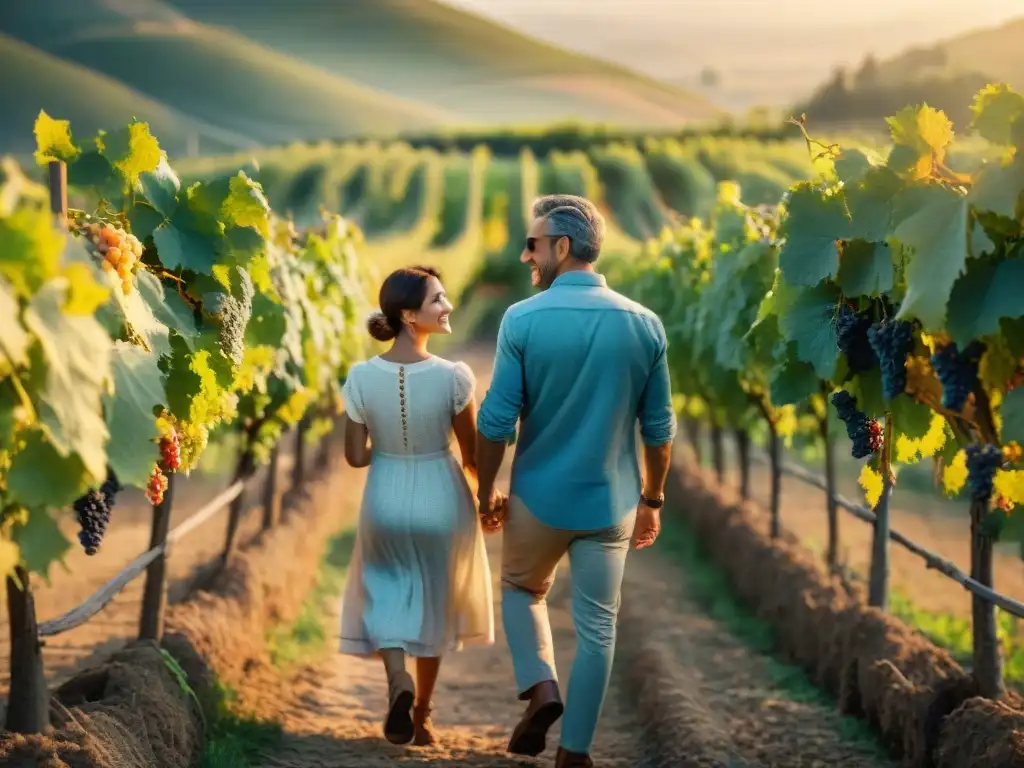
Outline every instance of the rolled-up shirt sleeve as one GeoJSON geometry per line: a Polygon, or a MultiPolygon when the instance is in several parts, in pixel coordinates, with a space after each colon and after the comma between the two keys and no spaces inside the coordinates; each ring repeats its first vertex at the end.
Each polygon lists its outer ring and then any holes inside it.
{"type": "Polygon", "coordinates": [[[641,436],[645,444],[652,446],[664,445],[673,441],[676,433],[676,417],[672,403],[670,378],[667,359],[667,340],[663,324],[656,316],[650,323],[656,350],[655,360],[639,402],[638,417],[640,425],[641,436]]]}
{"type": "Polygon", "coordinates": [[[483,400],[478,415],[478,432],[487,441],[511,443],[515,439],[517,422],[523,405],[523,382],[524,378],[522,350],[516,337],[515,318],[506,314],[499,327],[494,369],[490,386],[483,400]]]}

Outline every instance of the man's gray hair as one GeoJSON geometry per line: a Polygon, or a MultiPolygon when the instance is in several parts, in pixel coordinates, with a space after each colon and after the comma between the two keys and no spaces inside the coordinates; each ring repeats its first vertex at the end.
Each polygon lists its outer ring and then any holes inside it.
{"type": "Polygon", "coordinates": [[[597,260],[602,246],[605,232],[605,222],[601,213],[592,202],[582,197],[570,195],[548,195],[538,199],[533,203],[532,212],[534,218],[547,221],[547,235],[564,235],[570,239],[570,253],[575,259],[590,263],[597,260]]]}

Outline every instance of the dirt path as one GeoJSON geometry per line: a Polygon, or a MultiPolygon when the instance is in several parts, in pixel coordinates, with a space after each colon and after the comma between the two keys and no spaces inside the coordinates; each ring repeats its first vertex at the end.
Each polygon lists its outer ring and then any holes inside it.
{"type": "MultiPolygon", "coordinates": [[[[844,726],[827,705],[812,697],[786,698],[778,665],[736,639],[723,622],[710,617],[698,600],[684,566],[668,547],[630,555],[625,583],[616,668],[593,752],[599,766],[774,766],[785,767],[841,765],[851,768],[893,765],[866,747],[844,737],[844,726]]],[[[435,718],[443,743],[435,748],[394,747],[381,738],[381,719],[386,703],[386,683],[381,663],[330,654],[295,677],[277,714],[287,734],[280,748],[261,763],[262,768],[348,768],[398,765],[551,766],[559,727],[549,737],[549,752],[537,760],[513,758],[504,752],[509,733],[523,706],[515,700],[512,669],[500,623],[500,605],[496,605],[498,637],[494,647],[468,650],[445,659],[435,701],[435,718]]],[[[569,576],[564,562],[549,601],[559,668],[564,680],[569,673],[574,643],[569,600],[569,576]]],[[[500,537],[488,539],[496,598],[500,601],[497,579],[500,537]]],[[[486,357],[466,357],[476,368],[482,392],[486,389],[490,364],[486,357]]],[[[329,618],[332,634],[338,634],[337,612],[329,618]]]]}

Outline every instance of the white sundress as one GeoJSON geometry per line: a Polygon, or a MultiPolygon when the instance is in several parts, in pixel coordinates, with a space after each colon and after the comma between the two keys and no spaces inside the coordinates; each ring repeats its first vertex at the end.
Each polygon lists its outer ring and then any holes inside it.
{"type": "Polygon", "coordinates": [[[357,534],[342,603],[340,653],[367,656],[382,648],[400,648],[417,657],[441,656],[469,644],[491,644],[495,640],[491,578],[484,540],[471,491],[452,449],[452,417],[463,410],[473,397],[476,382],[468,365],[435,357],[412,364],[397,364],[375,357],[352,367],[342,390],[347,416],[368,427],[373,453],[362,501],[357,534]]]}

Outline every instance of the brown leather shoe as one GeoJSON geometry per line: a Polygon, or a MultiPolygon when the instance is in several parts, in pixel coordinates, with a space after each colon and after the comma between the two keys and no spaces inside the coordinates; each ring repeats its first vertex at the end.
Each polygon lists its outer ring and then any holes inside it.
{"type": "Polygon", "coordinates": [[[414,726],[411,713],[415,696],[415,685],[411,675],[404,671],[395,675],[394,679],[389,681],[389,708],[384,725],[384,734],[386,739],[393,744],[408,744],[414,737],[414,726]]]}
{"type": "Polygon", "coordinates": [[[514,730],[507,748],[508,752],[532,757],[541,754],[545,749],[547,732],[563,713],[564,707],[555,681],[544,681],[534,686],[530,695],[530,702],[523,716],[514,730]]]}
{"type": "Polygon", "coordinates": [[[413,744],[416,746],[432,746],[437,744],[439,740],[437,733],[433,726],[430,716],[432,709],[430,704],[421,704],[417,703],[413,709],[413,715],[414,733],[413,744]]]}
{"type": "Polygon", "coordinates": [[[589,755],[585,754],[570,752],[559,746],[556,757],[555,768],[594,768],[594,764],[589,755]]]}

